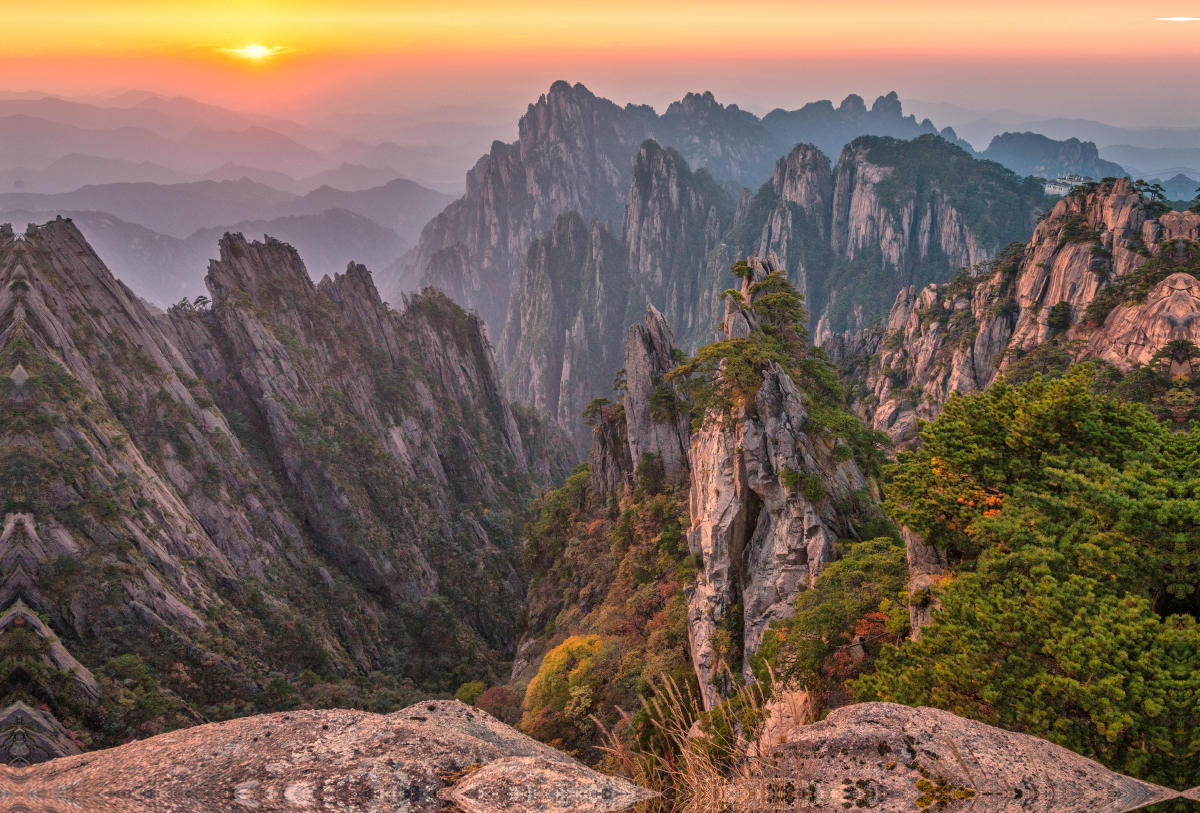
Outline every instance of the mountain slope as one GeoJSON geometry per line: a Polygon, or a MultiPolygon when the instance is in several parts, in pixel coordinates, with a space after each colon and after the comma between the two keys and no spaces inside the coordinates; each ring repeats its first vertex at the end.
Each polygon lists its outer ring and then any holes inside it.
{"type": "Polygon", "coordinates": [[[844,150],[836,168],[830,246],[838,258],[824,279],[810,280],[808,301],[817,318],[816,339],[820,344],[832,333],[860,328],[886,313],[893,290],[951,277],[956,269],[987,261],[1012,240],[1024,239],[1032,230],[1037,216],[1048,203],[1038,182],[1021,178],[993,162],[977,160],[940,138],[925,135],[907,143],[886,138],[862,137],[844,150]]]}
{"type": "Polygon", "coordinates": [[[794,113],[775,111],[762,120],[734,105],[723,106],[709,93],[688,95],[660,116],[647,106],[618,106],[589,92],[584,86],[558,82],[521,117],[518,143],[496,143],[467,175],[466,194],[427,225],[416,248],[386,273],[381,292],[388,300],[426,284],[437,284],[465,307],[476,309],[497,335],[506,314],[517,271],[533,238],[549,229],[560,214],[575,210],[587,221],[596,216],[612,230],[621,216],[640,144],[649,139],[676,151],[693,171],[706,170],[717,183],[735,192],[741,186],[756,188],[771,175],[776,159],[802,140],[820,140],[833,155],[856,136],[875,132],[908,136],[937,133],[932,124],[904,117],[894,93],[878,99],[869,113],[858,96],[849,97],[837,111],[827,101],[794,113]]]}
{"type": "Polygon", "coordinates": [[[806,296],[818,343],[844,331],[858,329],[885,315],[897,292],[915,282],[951,280],[957,268],[987,262],[1007,241],[1026,238],[1045,199],[1039,183],[1021,179],[993,162],[979,161],[935,135],[908,142],[864,136],[846,148],[836,168],[813,145],[800,145],[777,161],[774,176],[753,196],[746,190],[736,204],[706,170],[692,171],[679,152],[647,140],[636,157],[619,242],[596,220],[590,230],[591,245],[584,245],[584,222],[575,212],[565,216],[532,247],[510,297],[507,324],[500,343],[508,396],[556,414],[583,452],[592,436],[580,413],[593,398],[606,392],[621,363],[609,351],[622,326],[638,321],[648,304],[663,312],[687,351],[709,344],[718,333],[724,314],[723,291],[739,283],[729,269],[741,256],[769,257],[806,296]],[[570,242],[569,251],[546,250],[570,242]]]}
{"type": "Polygon", "coordinates": [[[0,540],[0,599],[21,599],[45,618],[59,640],[101,679],[100,699],[62,695],[54,701],[82,735],[97,742],[151,733],[162,725],[310,702],[394,704],[420,690],[451,690],[468,678],[489,675],[514,648],[516,616],[524,593],[516,544],[525,505],[538,478],[561,476],[562,442],[535,421],[517,420],[504,401],[480,323],[434,291],[413,297],[402,314],[385,309],[362,265],[314,286],[293,248],[226,235],[208,276],[212,309],[175,308],[156,318],[108,272],[70,221],[56,221],[18,236],[0,230],[1,455],[7,531],[0,540]],[[125,700],[135,683],[153,696],[153,709],[125,700]],[[341,679],[375,673],[358,687],[341,679]],[[525,446],[544,450],[531,460],[525,446]]]}

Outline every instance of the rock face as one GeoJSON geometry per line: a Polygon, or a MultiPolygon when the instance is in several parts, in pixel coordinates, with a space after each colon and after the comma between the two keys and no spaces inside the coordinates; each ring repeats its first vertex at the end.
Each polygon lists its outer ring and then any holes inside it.
{"type": "Polygon", "coordinates": [[[435,283],[454,300],[479,313],[498,340],[506,393],[514,401],[535,405],[558,418],[583,453],[591,443],[580,413],[617,372],[610,334],[637,320],[647,303],[659,309],[671,323],[682,347],[693,350],[712,341],[721,319],[722,291],[735,283],[728,266],[751,253],[776,258],[812,305],[819,341],[834,333],[860,328],[885,312],[899,288],[950,277],[955,267],[988,259],[1011,237],[1025,237],[1034,206],[1011,173],[972,160],[948,130],[939,137],[931,124],[903,116],[896,95],[879,98],[869,112],[859,97],[849,97],[840,108],[818,104],[792,115],[778,110],[763,120],[705,95],[690,94],[660,117],[647,107],[621,107],[560,81],[523,116],[517,144],[498,143],[467,175],[466,194],[428,224],[418,245],[389,270],[382,297],[397,302],[402,292],[435,283]],[[794,145],[808,134],[836,142],[836,150],[864,131],[921,138],[914,146],[890,139],[858,139],[835,173],[821,150],[811,144],[794,145]],[[769,178],[756,197],[745,188],[736,202],[729,184],[758,185],[769,178]],[[981,194],[991,201],[985,215],[964,207],[981,194]]]}
{"type": "Polygon", "coordinates": [[[631,284],[635,293],[631,306],[640,308],[643,302],[659,307],[682,336],[710,332],[712,292],[705,289],[705,274],[708,256],[730,224],[733,206],[727,194],[716,185],[706,170],[692,173],[685,159],[673,149],[662,149],[653,140],[644,143],[636,158],[623,221],[623,235],[629,254],[631,284]]]}
{"type": "Polygon", "coordinates": [[[527,403],[556,418],[572,435],[578,448],[586,449],[591,435],[583,421],[582,411],[598,391],[596,382],[611,383],[621,364],[621,340],[630,295],[627,250],[598,220],[587,227],[575,211],[560,216],[552,229],[531,244],[513,295],[501,345],[506,370],[503,381],[506,392],[516,401],[527,403]]]}
{"type": "Polygon", "coordinates": [[[173,732],[105,751],[70,757],[24,769],[0,768],[0,809],[43,811],[78,810],[118,813],[250,810],[287,811],[296,809],[354,811],[402,810],[411,813],[434,813],[445,808],[439,796],[470,766],[485,766],[451,788],[449,796],[464,813],[490,813],[499,809],[490,800],[496,793],[515,799],[520,792],[548,813],[560,810],[619,811],[654,795],[622,779],[599,775],[563,754],[524,736],[481,711],[454,701],[431,701],[386,716],[354,711],[297,711],[241,719],[173,732]],[[579,808],[555,803],[568,787],[579,808]]]}
{"type": "Polygon", "coordinates": [[[691,435],[690,416],[678,402],[678,397],[672,385],[664,381],[664,376],[676,365],[674,337],[665,317],[652,306],[647,306],[645,325],[631,325],[625,337],[625,379],[626,383],[625,412],[630,459],[635,467],[647,456],[661,460],[666,476],[675,476],[687,471],[691,435]]]}
{"type": "MultiPolygon", "coordinates": [[[[1037,227],[1027,246],[1013,246],[979,275],[961,274],[950,283],[900,291],[884,329],[860,333],[831,348],[844,366],[865,377],[865,393],[856,404],[861,416],[902,445],[918,443],[917,419],[934,420],[949,396],[983,390],[1003,375],[1018,384],[1033,374],[1095,358],[1123,372],[1158,363],[1167,380],[1191,379],[1195,372],[1185,347],[1200,341],[1200,260],[1192,245],[1200,234],[1200,214],[1168,211],[1155,218],[1150,203],[1126,178],[1080,190],[1059,201],[1037,227]]],[[[928,593],[953,566],[944,551],[924,545],[917,536],[905,530],[909,567],[910,618],[915,639],[936,608],[928,593]]],[[[1166,404],[1179,422],[1188,420],[1189,404],[1166,404]]]]}
{"type": "Polygon", "coordinates": [[[771,258],[806,296],[815,343],[823,345],[842,333],[856,331],[887,314],[898,291],[952,278],[956,269],[990,261],[1009,241],[1028,238],[1037,214],[1048,203],[1037,184],[1025,182],[995,164],[976,161],[967,152],[932,134],[907,142],[864,136],[846,146],[834,169],[816,148],[802,144],[778,162],[771,186],[765,186],[750,200],[739,203],[739,219],[710,254],[707,291],[717,292],[730,286],[727,269],[736,259],[752,254],[771,258]],[[990,201],[983,211],[974,205],[980,195],[990,201]]]}
{"type": "Polygon", "coordinates": [[[912,641],[919,640],[921,628],[932,622],[932,614],[941,605],[931,594],[931,590],[941,585],[943,579],[952,574],[955,563],[951,559],[951,551],[926,544],[922,537],[907,528],[902,528],[902,535],[905,543],[908,572],[909,617],[912,641]]]}
{"type": "Polygon", "coordinates": [[[992,164],[979,162],[937,138],[923,137],[904,145],[877,138],[861,138],[843,150],[835,175],[830,245],[839,272],[810,287],[809,300],[817,316],[814,340],[820,345],[833,333],[860,329],[885,311],[894,292],[905,287],[949,278],[957,268],[971,268],[994,258],[1003,245],[1027,235],[1044,200],[1040,186],[1022,181],[992,164]],[[984,213],[971,206],[971,198],[980,194],[990,201],[984,213]]]}
{"type": "Polygon", "coordinates": [[[1057,347],[1066,362],[1099,358],[1123,371],[1149,363],[1169,342],[1200,340],[1200,324],[1196,322],[1198,266],[1186,243],[1200,233],[1200,214],[1172,212],[1151,219],[1147,201],[1126,178],[1070,195],[1058,203],[1038,225],[1026,247],[1014,247],[977,277],[963,275],[950,283],[900,291],[884,329],[859,335],[854,350],[837,352],[841,356],[870,357],[865,396],[859,403],[860,414],[901,443],[915,440],[915,418],[933,419],[949,395],[983,389],[1036,351],[1057,347]]]}
{"type": "Polygon", "coordinates": [[[660,118],[650,107],[630,105],[622,108],[589,92],[585,87],[557,81],[520,120],[518,142],[512,145],[498,143],[467,175],[466,194],[427,225],[417,246],[397,264],[383,295],[396,301],[400,292],[435,283],[464,306],[477,309],[488,325],[503,326],[515,275],[533,238],[551,227],[559,215],[575,210],[587,221],[594,217],[613,225],[620,220],[632,178],[633,160],[645,139],[658,137],[663,144],[676,145],[695,166],[709,166],[722,177],[752,183],[767,173],[758,168],[779,153],[772,137],[752,115],[719,105],[711,95],[688,97],[660,118]]]}
{"type": "MultiPolygon", "coordinates": [[[[1178,272],[1169,276],[1148,293],[1144,301],[1135,305],[1119,305],[1107,318],[1101,330],[1097,331],[1085,351],[1090,356],[1102,359],[1116,366],[1144,365],[1150,362],[1158,351],[1175,341],[1195,341],[1200,313],[1200,280],[1186,272],[1178,272]]],[[[1190,364],[1185,372],[1182,368],[1173,372],[1191,376],[1190,364]]]]}
{"type": "MultiPolygon", "coordinates": [[[[703,560],[696,583],[687,590],[691,652],[707,709],[719,698],[720,668],[729,655],[716,632],[728,628],[728,615],[738,604],[741,608],[742,624],[734,632],[741,651],[740,663],[724,664],[750,675],[749,658],[757,651],[770,620],[790,616],[797,593],[809,587],[824,563],[830,560],[837,537],[847,532],[845,520],[834,507],[835,501],[869,485],[853,461],[838,461],[833,440],[809,429],[809,414],[795,385],[786,372],[776,367],[767,371],[752,408],[745,408],[730,420],[712,419],[692,438],[689,548],[703,560]]],[[[743,279],[741,295],[751,302],[750,286],[776,269],[767,261],[755,260],[750,275],[743,279]]],[[[744,315],[730,296],[730,320],[744,315]]],[[[732,337],[737,329],[727,321],[726,330],[732,337]]]]}
{"type": "Polygon", "coordinates": [[[403,314],[386,309],[361,265],[315,287],[291,246],[227,235],[208,275],[211,309],[177,308],[157,317],[112,276],[69,221],[56,221],[18,237],[0,229],[0,491],[8,500],[0,543],[0,639],[33,668],[51,670],[55,680],[9,682],[0,703],[46,704],[92,744],[204,719],[197,710],[218,703],[248,704],[272,679],[294,687],[300,671],[350,675],[375,671],[450,691],[471,671],[485,676],[510,651],[524,590],[517,568],[521,510],[546,468],[526,448],[560,461],[536,422],[518,421],[505,401],[481,324],[434,291],[412,297],[403,314]],[[105,728],[104,717],[132,692],[99,668],[122,653],[152,681],[168,710],[141,729],[105,728]]]}
{"type": "Polygon", "coordinates": [[[0,712],[0,763],[18,767],[50,761],[57,758],[81,753],[81,747],[50,712],[32,708],[21,701],[16,701],[0,712]]]}
{"type": "Polygon", "coordinates": [[[1004,238],[1026,235],[1041,193],[995,165],[980,163],[939,136],[907,143],[865,137],[848,146],[835,172],[818,148],[802,144],[777,161],[772,179],[755,196],[746,191],[736,205],[706,171],[691,171],[681,153],[647,140],[635,158],[619,242],[601,225],[593,221],[587,249],[582,246],[583,221],[574,214],[561,216],[553,229],[533,243],[509,303],[509,315],[502,342],[507,395],[531,402],[559,416],[582,450],[591,442],[579,412],[595,396],[606,391],[619,361],[607,354],[614,329],[638,319],[647,303],[664,313],[682,347],[690,351],[713,341],[725,307],[721,292],[738,283],[728,268],[749,254],[771,259],[809,299],[819,341],[845,329],[856,329],[886,312],[897,290],[927,279],[946,280],[959,265],[973,266],[994,256],[1004,238]],[[976,193],[987,196],[998,215],[967,209],[976,193]]]}
{"type": "Polygon", "coordinates": [[[981,245],[980,237],[962,224],[962,216],[934,184],[931,197],[919,208],[914,198],[895,210],[879,186],[895,175],[896,167],[872,162],[872,151],[887,146],[870,139],[863,139],[844,152],[838,163],[833,203],[834,216],[831,231],[831,247],[836,254],[851,259],[869,249],[879,249],[885,265],[904,269],[927,262],[931,251],[940,251],[951,268],[971,267],[990,258],[988,250],[981,245]]]}
{"type": "Polygon", "coordinates": [[[788,731],[786,742],[764,755],[761,778],[738,780],[724,790],[724,803],[745,810],[767,810],[773,794],[791,782],[804,807],[851,807],[882,811],[955,808],[997,812],[1120,813],[1179,796],[1176,792],[1115,773],[1064,748],[1035,737],[1009,732],[935,709],[906,707],[887,703],[865,703],[836,709],[820,722],[788,731]]]}
{"type": "MultiPolygon", "coordinates": [[[[477,310],[496,336],[501,331],[529,244],[567,211],[576,211],[587,222],[597,217],[611,229],[621,220],[640,147],[648,138],[676,151],[692,170],[704,168],[715,178],[755,189],[770,176],[777,159],[799,142],[813,143],[832,156],[853,139],[867,133],[905,138],[938,133],[931,122],[903,116],[896,93],[877,99],[869,112],[860,97],[851,96],[836,110],[830,102],[815,103],[795,112],[776,110],[762,120],[734,105],[722,105],[709,93],[688,95],[659,116],[648,106],[618,106],[589,92],[585,87],[560,81],[527,110],[519,124],[519,140],[513,144],[496,143],[466,176],[465,195],[426,225],[418,245],[388,270],[381,292],[386,301],[399,302],[401,292],[436,284],[464,307],[477,310]]],[[[690,330],[671,309],[656,301],[682,334],[690,330]]],[[[969,149],[947,129],[942,135],[969,149]]]]}
{"type": "Polygon", "coordinates": [[[732,202],[706,172],[693,173],[679,153],[647,140],[636,157],[624,211],[622,239],[618,240],[597,220],[588,229],[574,211],[560,216],[552,229],[532,243],[509,304],[509,311],[502,342],[506,391],[512,399],[531,403],[553,415],[572,433],[581,451],[589,447],[592,436],[580,414],[593,397],[607,390],[619,368],[622,331],[648,305],[661,309],[672,323],[703,334],[709,330],[716,293],[705,289],[707,258],[731,218],[732,202]]]}

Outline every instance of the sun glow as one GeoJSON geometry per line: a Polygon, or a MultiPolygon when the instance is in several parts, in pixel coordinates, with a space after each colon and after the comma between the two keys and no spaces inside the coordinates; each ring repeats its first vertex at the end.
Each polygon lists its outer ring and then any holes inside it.
{"type": "Polygon", "coordinates": [[[225,47],[218,50],[226,54],[238,58],[260,61],[293,50],[285,46],[266,46],[259,44],[249,44],[242,46],[225,47]]]}

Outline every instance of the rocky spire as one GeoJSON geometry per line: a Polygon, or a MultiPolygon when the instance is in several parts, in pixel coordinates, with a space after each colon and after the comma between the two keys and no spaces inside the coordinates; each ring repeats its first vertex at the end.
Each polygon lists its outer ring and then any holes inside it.
{"type": "Polygon", "coordinates": [[[675,388],[663,378],[678,362],[674,338],[665,316],[648,304],[644,324],[631,326],[625,336],[625,413],[628,429],[629,456],[635,467],[648,455],[661,461],[666,475],[675,476],[687,471],[691,431],[690,417],[680,404],[675,388]]]}

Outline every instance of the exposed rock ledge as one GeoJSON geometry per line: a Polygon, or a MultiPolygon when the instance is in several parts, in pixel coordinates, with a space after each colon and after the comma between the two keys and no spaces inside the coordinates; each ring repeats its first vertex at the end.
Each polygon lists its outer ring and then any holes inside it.
{"type": "Polygon", "coordinates": [[[436,813],[447,806],[437,795],[469,767],[485,766],[445,795],[463,813],[493,813],[496,799],[522,799],[527,809],[551,813],[574,811],[601,813],[623,810],[654,795],[623,779],[600,775],[560,752],[520,733],[482,712],[457,701],[427,701],[388,715],[343,710],[286,712],[239,719],[172,732],[108,750],[66,757],[25,768],[0,767],[0,811],[124,813],[225,813],[229,811],[310,811],[436,813]]]}
{"type": "MultiPolygon", "coordinates": [[[[387,716],[355,711],[298,711],[252,717],[172,732],[104,751],[57,759],[27,768],[0,767],[0,813],[184,813],[311,811],[426,813],[496,813],[522,811],[545,813],[616,813],[655,795],[625,780],[599,774],[549,746],[534,741],[477,709],[455,701],[426,701],[387,716]]],[[[1113,773],[1098,764],[1044,740],[995,728],[938,710],[868,702],[835,710],[822,722],[791,729],[763,760],[727,783],[716,779],[707,790],[714,808],[753,813],[784,809],[779,801],[796,802],[787,810],[851,807],[898,813],[927,808],[1012,813],[1120,813],[1180,795],[1173,791],[1113,773]]]]}
{"type": "Polygon", "coordinates": [[[880,811],[969,810],[973,813],[1121,813],[1180,796],[1177,792],[1117,774],[1090,760],[1040,738],[1006,731],[936,709],[907,707],[888,703],[866,703],[835,709],[824,721],[794,729],[766,757],[761,774],[722,788],[725,804],[745,813],[778,809],[768,804],[790,783],[800,801],[795,810],[823,807],[827,809],[854,808],[880,811]]]}

